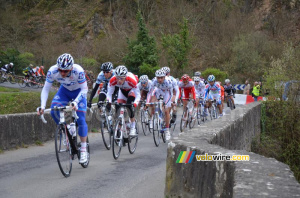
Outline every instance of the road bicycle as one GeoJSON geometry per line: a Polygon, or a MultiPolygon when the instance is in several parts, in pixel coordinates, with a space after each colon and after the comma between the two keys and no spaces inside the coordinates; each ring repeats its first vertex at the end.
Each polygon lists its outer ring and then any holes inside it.
{"type": "Polygon", "coordinates": [[[186,129],[188,125],[191,130],[195,125],[196,121],[197,113],[194,109],[194,99],[189,99],[191,98],[185,100],[188,100],[188,104],[186,106],[183,110],[183,112],[180,124],[180,131],[183,132],[186,130],[186,129]]]}
{"type": "MultiPolygon", "coordinates": [[[[75,158],[76,155],[79,160],[80,158],[80,151],[81,143],[76,139],[79,139],[78,135],[78,128],[77,121],[78,117],[75,110],[72,109],[72,114],[71,123],[69,124],[66,123],[65,115],[66,111],[70,110],[72,107],[54,107],[54,108],[46,109],[45,108],[44,113],[52,111],[58,111],[60,116],[60,120],[55,133],[55,149],[57,161],[61,172],[65,177],[69,177],[71,173],[72,167],[72,162],[75,158]],[[69,126],[73,124],[76,123],[75,126],[76,127],[72,134],[70,134],[71,128],[69,126]]],[[[80,165],[84,168],[87,168],[89,164],[90,160],[90,151],[89,140],[87,136],[87,162],[80,165]]],[[[44,115],[40,115],[42,121],[46,124],[47,122],[44,117],[44,115]]]]}
{"type": "Polygon", "coordinates": [[[149,122],[150,122],[149,116],[150,116],[148,108],[145,108],[146,103],[144,102],[146,101],[142,101],[141,103],[140,112],[140,120],[143,132],[146,137],[148,133],[151,133],[150,126],[149,122]]]}
{"type": "Polygon", "coordinates": [[[0,83],[2,83],[6,81],[10,82],[11,84],[15,84],[16,82],[16,78],[17,78],[14,73],[15,72],[11,72],[7,73],[3,71],[0,71],[0,83]],[[4,76],[2,76],[3,74],[4,72],[4,76]]]}
{"type": "Polygon", "coordinates": [[[202,121],[203,123],[207,120],[207,116],[206,118],[204,111],[205,107],[204,108],[205,102],[203,97],[201,97],[199,101],[199,103],[197,109],[197,119],[198,125],[200,125],[202,121]]]}
{"type": "Polygon", "coordinates": [[[139,133],[137,120],[135,120],[136,124],[135,125],[137,135],[135,136],[131,136],[129,135],[130,129],[130,121],[127,108],[132,108],[133,104],[114,103],[119,106],[118,113],[118,117],[115,122],[112,141],[112,151],[114,159],[118,159],[120,155],[122,147],[126,146],[126,142],[128,145],[128,149],[130,154],[132,154],[136,151],[138,140],[138,133],[139,133]]]}

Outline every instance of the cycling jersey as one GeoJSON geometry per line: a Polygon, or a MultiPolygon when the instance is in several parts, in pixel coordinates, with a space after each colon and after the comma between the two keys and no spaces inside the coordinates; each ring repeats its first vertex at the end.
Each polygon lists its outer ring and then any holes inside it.
{"type": "Polygon", "coordinates": [[[63,87],[70,91],[74,91],[79,89],[81,90],[78,95],[75,99],[74,101],[78,103],[84,98],[86,98],[86,95],[88,90],[86,81],[83,68],[79,65],[75,64],[74,63],[72,71],[70,72],[66,78],[62,78],[62,77],[58,70],[58,66],[56,65],[52,66],[47,73],[46,81],[42,92],[42,107],[46,107],[46,99],[47,101],[49,91],[53,82],[56,81],[60,83],[63,87]],[[45,92],[48,91],[47,93],[45,92]]]}
{"type": "Polygon", "coordinates": [[[230,96],[234,94],[234,89],[232,85],[230,84],[228,85],[224,85],[224,89],[228,96],[229,95],[230,96]]]}
{"type": "Polygon", "coordinates": [[[212,100],[215,99],[216,99],[219,104],[221,104],[221,88],[219,84],[215,82],[213,86],[212,86],[208,83],[205,88],[205,100],[208,99],[212,100]]]}
{"type": "Polygon", "coordinates": [[[141,82],[138,83],[137,87],[138,87],[141,92],[142,90],[148,92],[151,90],[152,85],[152,81],[150,80],[148,80],[148,83],[146,87],[142,86],[141,82]]]}
{"type": "Polygon", "coordinates": [[[31,67],[26,67],[28,68],[23,69],[22,73],[26,76],[32,75],[33,73],[33,71],[31,67]]]}
{"type": "Polygon", "coordinates": [[[45,76],[43,69],[40,67],[37,72],[37,73],[40,77],[41,75],[44,76],[45,76]]]}
{"type": "MultiPolygon", "coordinates": [[[[66,106],[70,101],[74,100],[78,105],[77,114],[79,118],[77,120],[78,128],[78,132],[79,136],[83,137],[87,137],[88,128],[85,120],[85,116],[87,105],[86,95],[88,91],[87,83],[85,77],[84,70],[80,65],[74,64],[71,72],[63,79],[58,69],[57,65],[51,66],[47,74],[46,80],[41,95],[41,108],[45,108],[49,92],[53,82],[56,81],[60,83],[61,85],[58,91],[54,97],[51,104],[51,109],[55,106],[66,106]]],[[[51,115],[55,122],[59,124],[59,111],[51,111],[51,115]]]]}
{"type": "Polygon", "coordinates": [[[112,76],[108,79],[106,79],[103,71],[100,72],[97,78],[96,83],[97,84],[101,84],[101,82],[106,82],[104,83],[108,84],[110,80],[115,74],[114,69],[112,72],[112,76]]]}
{"type": "Polygon", "coordinates": [[[131,96],[135,97],[134,102],[137,105],[140,99],[140,92],[137,86],[138,82],[138,77],[130,72],[128,72],[126,78],[125,76],[125,81],[122,85],[118,85],[118,81],[116,76],[112,77],[109,82],[108,89],[107,98],[110,103],[112,102],[112,98],[113,92],[114,92],[116,87],[119,87],[118,100],[119,103],[126,103],[129,96],[131,96]]]}
{"type": "Polygon", "coordinates": [[[178,83],[176,79],[172,76],[168,76],[172,81],[174,89],[173,87],[173,91],[175,91],[175,102],[176,104],[179,97],[179,93],[180,95],[179,90],[178,83]]]}
{"type": "Polygon", "coordinates": [[[197,86],[196,82],[195,84],[194,87],[195,85],[196,96],[197,98],[204,97],[205,91],[205,83],[204,82],[200,80],[199,84],[197,86]]]}
{"type": "Polygon", "coordinates": [[[152,87],[151,92],[148,97],[147,99],[147,103],[149,103],[152,96],[155,96],[158,100],[160,96],[163,96],[166,107],[171,107],[171,99],[173,95],[173,90],[175,87],[176,86],[171,79],[167,76],[166,76],[164,81],[161,83],[158,82],[156,76],[152,81],[152,87]]]}
{"type": "Polygon", "coordinates": [[[182,80],[179,81],[179,85],[178,83],[180,94],[179,92],[179,97],[181,97],[182,89],[183,91],[182,97],[184,100],[189,99],[189,95],[192,94],[193,94],[193,99],[196,99],[196,95],[195,88],[194,84],[195,84],[190,78],[187,84],[184,84],[182,80]]]}

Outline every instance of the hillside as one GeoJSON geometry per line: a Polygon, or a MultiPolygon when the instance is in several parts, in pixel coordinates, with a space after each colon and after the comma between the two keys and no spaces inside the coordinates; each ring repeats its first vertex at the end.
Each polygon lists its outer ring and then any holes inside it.
{"type": "Polygon", "coordinates": [[[137,30],[136,12],[140,9],[146,22],[150,35],[155,37],[160,53],[160,66],[168,64],[166,52],[162,47],[161,41],[164,34],[173,34],[179,31],[179,24],[184,17],[188,19],[190,35],[192,42],[192,49],[189,55],[189,66],[190,72],[198,70],[202,71],[210,66],[227,71],[230,78],[240,81],[249,78],[253,80],[260,78],[269,68],[272,60],[281,57],[285,45],[290,42],[297,51],[300,38],[298,34],[299,30],[299,3],[295,0],[284,1],[266,0],[219,0],[215,1],[197,0],[97,0],[26,0],[22,1],[12,0],[1,3],[0,22],[0,36],[1,50],[11,48],[34,54],[34,61],[40,65],[42,60],[47,67],[54,63],[58,55],[65,52],[70,52],[80,64],[83,58],[91,58],[97,60],[97,66],[83,65],[88,68],[97,71],[100,62],[111,61],[115,64],[121,64],[127,51],[127,45],[126,38],[135,38],[137,30]]]}

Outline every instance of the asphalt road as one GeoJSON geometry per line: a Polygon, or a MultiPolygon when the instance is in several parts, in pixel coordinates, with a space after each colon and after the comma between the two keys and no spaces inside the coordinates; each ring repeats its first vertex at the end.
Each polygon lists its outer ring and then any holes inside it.
{"type": "MultiPolygon", "coordinates": [[[[118,160],[114,160],[111,150],[106,150],[101,139],[101,134],[89,133],[91,153],[91,160],[88,168],[85,169],[80,166],[77,159],[73,161],[73,168],[70,178],[64,178],[58,167],[55,154],[53,141],[46,142],[43,146],[32,146],[11,151],[7,151],[0,155],[0,197],[6,197],[10,198],[21,197],[52,197],[98,197],[139,198],[152,198],[156,197],[163,198],[164,194],[166,170],[166,155],[167,145],[161,141],[160,147],[155,147],[152,134],[146,136],[140,131],[138,146],[135,154],[129,154],[127,147],[123,147],[121,154],[118,160]]],[[[178,136],[180,117],[182,113],[178,111],[177,125],[174,135],[178,136]]],[[[226,109],[227,115],[230,110],[226,109]]]]}
{"type": "MultiPolygon", "coordinates": [[[[8,82],[2,82],[4,83],[0,83],[0,86],[10,88],[14,88],[19,89],[24,92],[30,92],[32,91],[37,92],[41,92],[42,90],[42,88],[34,88],[26,86],[25,88],[21,88],[18,83],[12,84],[8,82]]],[[[57,91],[57,87],[55,90],[55,88],[51,88],[51,92],[52,91],[56,92],[57,91]]]]}

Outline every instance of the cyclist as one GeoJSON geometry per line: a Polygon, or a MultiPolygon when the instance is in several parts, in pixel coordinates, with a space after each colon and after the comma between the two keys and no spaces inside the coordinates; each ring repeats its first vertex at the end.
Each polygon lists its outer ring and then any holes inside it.
{"type": "MultiPolygon", "coordinates": [[[[221,108],[224,109],[224,97],[225,99],[224,95],[225,97],[224,91],[224,87],[223,87],[221,82],[219,81],[216,82],[220,85],[221,91],[221,108]]],[[[225,112],[224,113],[225,115],[225,112]]]]}
{"type": "MultiPolygon", "coordinates": [[[[26,83],[29,82],[29,78],[30,76],[34,76],[33,66],[31,63],[29,66],[24,69],[23,69],[22,73],[23,73],[25,77],[25,81],[26,83]]],[[[30,87],[30,84],[29,85],[30,87]]]]}
{"type": "Polygon", "coordinates": [[[35,75],[39,77],[43,76],[44,77],[45,77],[44,70],[44,66],[39,66],[41,67],[37,66],[35,71],[35,75]]]}
{"type": "Polygon", "coordinates": [[[198,76],[194,77],[194,79],[195,85],[194,85],[196,93],[196,108],[197,108],[201,97],[202,99],[204,98],[205,90],[205,83],[199,78],[201,77],[196,77],[198,76]]]}
{"type": "MultiPolygon", "coordinates": [[[[176,108],[179,95],[179,90],[177,81],[174,77],[170,75],[170,68],[168,67],[163,67],[162,69],[166,74],[166,76],[170,78],[172,80],[173,86],[174,87],[173,90],[173,95],[171,101],[173,103],[171,103],[173,111],[173,114],[170,122],[173,123],[175,123],[177,115],[175,114],[177,114],[177,110],[176,108]]],[[[171,109],[170,110],[171,112],[171,109]]],[[[170,112],[169,113],[170,115],[170,112]]]]}
{"type": "Polygon", "coordinates": [[[109,102],[108,106],[110,106],[113,99],[113,94],[117,86],[118,88],[119,86],[118,96],[118,100],[117,98],[118,103],[134,104],[134,107],[132,106],[129,109],[129,115],[131,124],[130,125],[130,136],[136,136],[137,134],[135,126],[134,108],[135,107],[136,107],[139,102],[141,95],[140,97],[140,92],[137,86],[138,82],[138,77],[132,73],[128,71],[126,67],[122,65],[119,65],[115,70],[115,76],[111,78],[109,82],[108,89],[107,98],[109,102]]]}
{"type": "Polygon", "coordinates": [[[219,110],[220,114],[220,116],[223,116],[222,112],[221,103],[221,89],[220,85],[216,82],[215,81],[215,76],[213,75],[209,75],[207,80],[208,82],[208,83],[205,88],[205,101],[207,101],[207,102],[205,110],[205,114],[207,115],[207,107],[211,108],[211,100],[217,99],[216,100],[219,110]]]}
{"type": "Polygon", "coordinates": [[[224,87],[225,93],[226,101],[227,103],[228,99],[229,96],[233,104],[234,109],[235,109],[235,105],[233,97],[235,93],[235,89],[233,87],[230,83],[230,81],[231,80],[227,79],[226,78],[224,87]]]}
{"type": "Polygon", "coordinates": [[[147,99],[149,95],[149,91],[151,90],[152,85],[152,81],[150,80],[149,79],[147,75],[143,75],[139,78],[139,82],[137,86],[139,88],[141,96],[141,100],[145,100],[147,99]]]}
{"type": "MultiPolygon", "coordinates": [[[[152,84],[153,86],[150,95],[147,100],[147,103],[151,102],[157,102],[160,97],[162,96],[165,104],[165,109],[164,107],[165,114],[165,118],[166,128],[164,129],[167,141],[170,140],[170,134],[169,130],[170,120],[170,115],[169,113],[171,109],[171,99],[173,95],[174,86],[173,82],[165,73],[162,69],[160,69],[155,72],[156,77],[152,80],[152,84]]],[[[154,108],[152,108],[151,113],[151,119],[150,123],[152,126],[153,122],[154,108]]]]}
{"type": "MultiPolygon", "coordinates": [[[[192,82],[192,78],[191,80],[189,76],[190,75],[184,74],[179,82],[178,87],[179,85],[180,94],[180,96],[182,92],[183,109],[185,109],[188,103],[188,99],[190,98],[190,94],[194,95],[192,96],[195,102],[196,101],[196,97],[195,84],[193,80],[192,82]]],[[[184,116],[185,119],[187,115],[187,111],[184,116]]],[[[196,107],[196,103],[194,103],[194,107],[196,107]]]]}
{"type": "MultiPolygon", "coordinates": [[[[101,84],[101,83],[105,83],[102,86],[99,96],[99,103],[100,101],[103,102],[107,98],[108,84],[110,80],[114,75],[115,77],[115,73],[113,70],[113,64],[110,62],[106,62],[102,64],[100,68],[101,70],[97,78],[96,83],[90,95],[89,101],[87,106],[90,108],[91,108],[92,101],[97,91],[101,84]]],[[[114,100],[116,99],[118,88],[116,88],[114,94],[114,100]]],[[[110,106],[107,106],[108,109],[106,110],[110,111],[110,106]]]]}
{"type": "Polygon", "coordinates": [[[5,64],[5,65],[1,67],[1,71],[3,71],[2,76],[4,78],[6,78],[6,74],[8,74],[11,70],[11,73],[14,65],[13,63],[8,63],[10,64],[5,64]]]}
{"type": "MultiPolygon", "coordinates": [[[[88,90],[83,68],[79,65],[74,63],[73,57],[69,54],[65,53],[58,57],[57,64],[52,66],[48,71],[46,81],[41,94],[41,106],[38,110],[38,115],[43,114],[46,104],[51,86],[54,81],[58,81],[61,85],[58,91],[54,97],[52,101],[51,108],[55,106],[66,106],[70,100],[72,101],[73,109],[75,109],[79,118],[77,121],[78,127],[78,133],[80,137],[81,141],[81,151],[79,163],[83,163],[87,162],[87,152],[86,148],[87,144],[86,142],[87,138],[88,127],[85,120],[86,108],[87,104],[86,99],[86,95],[88,90]]],[[[59,125],[59,112],[55,111],[51,111],[51,115],[55,122],[59,125]]]]}

